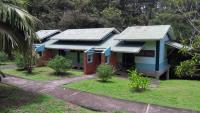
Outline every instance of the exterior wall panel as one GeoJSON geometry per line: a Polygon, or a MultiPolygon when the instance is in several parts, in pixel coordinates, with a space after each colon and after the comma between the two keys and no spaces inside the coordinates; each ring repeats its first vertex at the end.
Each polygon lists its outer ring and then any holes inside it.
{"type": "MultiPolygon", "coordinates": [[[[148,57],[136,56],[135,59],[135,63],[136,67],[138,70],[149,71],[155,71],[155,67],[156,55],[153,57],[148,57]]],[[[151,50],[156,51],[156,41],[148,41],[146,42],[145,43],[143,49],[144,50],[151,50]]]]}

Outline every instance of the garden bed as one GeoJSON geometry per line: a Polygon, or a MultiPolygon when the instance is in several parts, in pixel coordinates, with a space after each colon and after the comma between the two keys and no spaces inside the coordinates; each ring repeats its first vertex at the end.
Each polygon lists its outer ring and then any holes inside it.
{"type": "Polygon", "coordinates": [[[117,78],[119,77],[115,77],[106,83],[101,82],[96,79],[87,80],[65,85],[64,87],[76,89],[96,94],[122,99],[133,101],[148,103],[154,104],[171,107],[182,108],[196,110],[200,111],[200,85],[200,81],[175,80],[161,81],[160,80],[160,85],[154,88],[150,88],[147,90],[143,92],[136,92],[130,89],[128,83],[129,85],[129,81],[127,79],[117,78]]]}
{"type": "Polygon", "coordinates": [[[27,79],[33,80],[42,81],[57,80],[65,78],[69,78],[73,77],[82,76],[83,74],[83,72],[78,70],[72,70],[72,69],[67,71],[61,75],[56,75],[54,71],[55,70],[50,69],[52,68],[44,67],[36,67],[38,68],[34,68],[32,73],[30,74],[25,71],[21,71],[14,69],[9,69],[3,70],[3,72],[9,75],[11,75],[27,79]]]}

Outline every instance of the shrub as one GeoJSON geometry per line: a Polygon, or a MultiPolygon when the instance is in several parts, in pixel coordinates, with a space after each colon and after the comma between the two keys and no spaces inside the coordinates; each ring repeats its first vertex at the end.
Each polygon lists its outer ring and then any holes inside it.
{"type": "Polygon", "coordinates": [[[4,62],[8,60],[8,56],[3,52],[0,52],[0,62],[4,62]]]}
{"type": "Polygon", "coordinates": [[[48,67],[53,68],[51,69],[55,70],[56,74],[61,74],[59,73],[65,72],[66,69],[70,69],[72,65],[72,60],[67,59],[62,56],[56,56],[56,57],[48,62],[48,67]]]}
{"type": "Polygon", "coordinates": [[[176,70],[176,74],[178,77],[185,76],[191,76],[191,77],[195,74],[196,66],[195,68],[196,62],[193,60],[187,60],[182,62],[181,62],[180,66],[177,66],[176,70]]]}
{"type": "Polygon", "coordinates": [[[129,78],[129,82],[130,80],[129,84],[131,88],[137,91],[143,91],[147,89],[150,83],[150,80],[146,77],[142,77],[145,76],[141,73],[140,73],[136,70],[130,70],[128,71],[129,73],[128,72],[129,78]]]}
{"type": "Polygon", "coordinates": [[[20,55],[17,55],[15,59],[15,63],[18,68],[20,69],[24,69],[26,65],[24,58],[20,55]]]}
{"type": "Polygon", "coordinates": [[[111,79],[114,74],[113,73],[113,67],[110,65],[105,64],[101,64],[97,69],[97,75],[100,80],[104,82],[109,81],[107,80],[111,79]]]}

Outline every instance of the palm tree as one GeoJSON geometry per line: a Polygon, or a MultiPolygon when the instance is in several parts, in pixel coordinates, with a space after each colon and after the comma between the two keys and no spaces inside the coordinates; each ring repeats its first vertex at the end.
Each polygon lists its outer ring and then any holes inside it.
{"type": "Polygon", "coordinates": [[[30,73],[31,72],[32,56],[32,43],[34,38],[36,38],[35,31],[36,18],[30,15],[28,12],[21,8],[8,2],[8,0],[1,0],[0,3],[0,49],[4,50],[12,49],[14,48],[19,51],[19,52],[24,58],[27,65],[26,66],[30,73]]]}

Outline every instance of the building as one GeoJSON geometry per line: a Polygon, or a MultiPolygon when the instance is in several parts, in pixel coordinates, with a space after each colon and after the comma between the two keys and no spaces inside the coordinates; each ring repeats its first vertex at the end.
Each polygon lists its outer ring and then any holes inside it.
{"type": "Polygon", "coordinates": [[[168,75],[170,65],[169,67],[167,56],[167,46],[171,46],[179,49],[183,47],[181,44],[174,42],[176,39],[173,33],[173,31],[170,25],[157,25],[153,26],[137,26],[129,27],[120,33],[117,29],[113,28],[101,28],[79,29],[69,29],[58,34],[54,36],[48,41],[45,44],[45,49],[44,56],[47,60],[58,54],[73,59],[73,66],[77,68],[83,68],[85,74],[94,74],[98,65],[103,63],[113,65],[117,70],[122,71],[135,67],[138,70],[150,76],[157,77],[157,78],[164,74],[168,75]]]}
{"type": "Polygon", "coordinates": [[[36,52],[40,52],[39,53],[44,51],[45,49],[45,45],[44,47],[45,44],[44,43],[50,40],[51,37],[56,35],[62,32],[59,30],[41,30],[36,32],[37,38],[34,45],[35,49],[36,52]]]}

